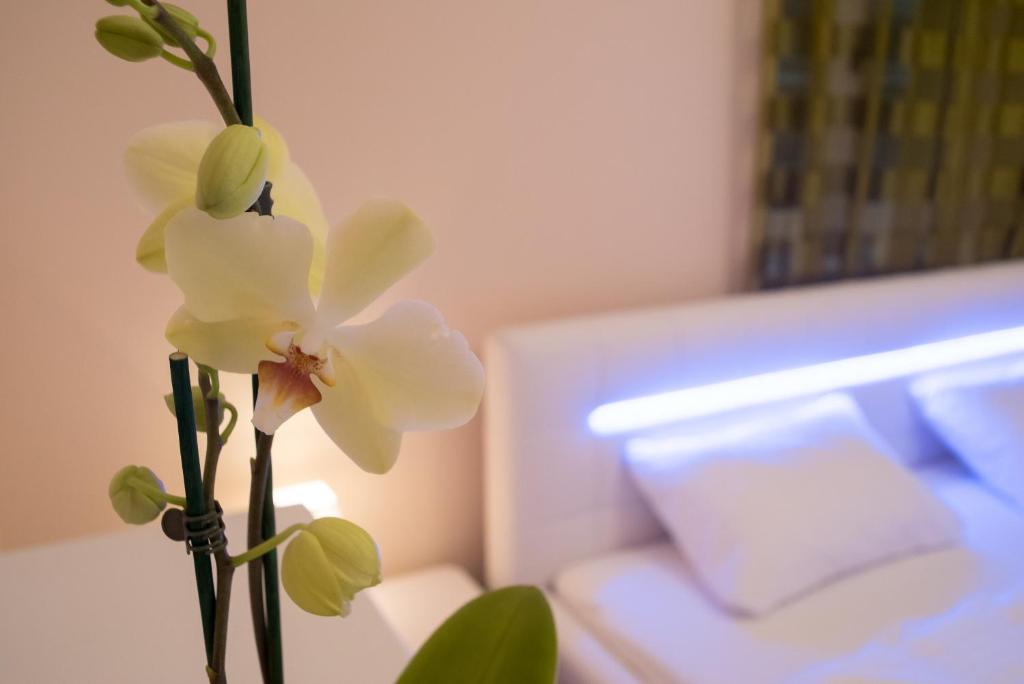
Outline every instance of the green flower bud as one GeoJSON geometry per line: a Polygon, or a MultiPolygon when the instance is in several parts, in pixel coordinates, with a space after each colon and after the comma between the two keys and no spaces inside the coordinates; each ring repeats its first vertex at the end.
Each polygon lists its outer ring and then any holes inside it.
{"type": "Polygon", "coordinates": [[[256,128],[235,124],[227,127],[212,140],[205,152],[198,169],[198,181],[195,199],[197,207],[217,219],[230,218],[241,214],[254,204],[262,192],[267,176],[268,152],[256,128]]]}
{"type": "MultiPolygon", "coordinates": [[[[164,2],[162,6],[192,40],[198,35],[199,26],[199,20],[193,15],[179,6],[164,2]]],[[[180,47],[178,43],[171,34],[154,20],[147,17],[143,17],[144,21],[151,27],[156,30],[167,44],[176,47],[180,47]]]]}
{"type": "MultiPolygon", "coordinates": [[[[206,416],[205,401],[201,388],[197,386],[192,386],[192,398],[196,427],[198,431],[203,431],[207,430],[205,416],[206,416]]],[[[219,400],[217,422],[218,427],[223,421],[226,402],[226,396],[222,393],[218,393],[219,400]]],[[[176,416],[174,397],[173,393],[164,395],[165,403],[172,415],[176,416]]]]}
{"type": "Polygon", "coordinates": [[[130,62],[139,62],[160,56],[164,46],[164,41],[158,33],[139,17],[118,15],[101,18],[96,24],[95,36],[102,47],[115,56],[130,62]]]}
{"type": "Polygon", "coordinates": [[[309,524],[292,539],[285,550],[281,564],[281,580],[287,594],[303,610],[321,616],[347,616],[351,602],[358,591],[380,583],[380,557],[375,542],[366,531],[351,522],[338,518],[320,518],[309,524]]]}
{"type": "Polygon", "coordinates": [[[150,469],[140,466],[129,465],[118,471],[111,480],[108,491],[113,508],[122,520],[130,524],[141,525],[154,520],[166,506],[166,499],[156,493],[165,491],[163,484],[150,469]]]}

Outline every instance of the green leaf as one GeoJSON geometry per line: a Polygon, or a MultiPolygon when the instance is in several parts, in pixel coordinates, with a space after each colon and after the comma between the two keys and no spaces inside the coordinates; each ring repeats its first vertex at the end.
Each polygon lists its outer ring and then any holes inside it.
{"type": "MultiPolygon", "coordinates": [[[[197,431],[202,432],[206,432],[205,407],[205,403],[201,389],[197,386],[192,386],[192,391],[193,407],[197,431]]],[[[223,422],[226,399],[224,393],[219,393],[218,416],[218,426],[223,422]]],[[[172,416],[176,416],[173,393],[164,395],[164,401],[172,416]]]]}
{"type": "Polygon", "coordinates": [[[542,592],[533,586],[514,586],[486,593],[463,606],[439,627],[413,658],[400,677],[397,684],[551,684],[556,680],[557,644],[554,620],[549,606],[542,592]]]}

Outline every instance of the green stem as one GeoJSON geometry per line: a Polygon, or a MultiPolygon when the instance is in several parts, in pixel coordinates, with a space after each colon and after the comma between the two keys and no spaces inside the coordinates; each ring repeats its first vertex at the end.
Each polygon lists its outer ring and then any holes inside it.
{"type": "Polygon", "coordinates": [[[215,504],[215,487],[220,455],[223,444],[219,431],[219,394],[213,387],[214,383],[212,378],[217,376],[214,370],[212,376],[209,368],[201,366],[199,370],[199,385],[204,401],[204,406],[206,425],[206,451],[203,474],[204,494],[207,510],[212,510],[215,504]]]}
{"type": "Polygon", "coordinates": [[[287,528],[283,531],[268,539],[256,546],[237,556],[231,557],[232,564],[237,567],[261,557],[278,546],[289,538],[291,535],[300,530],[305,529],[306,525],[302,523],[297,523],[287,528]]]}
{"type": "Polygon", "coordinates": [[[202,51],[167,11],[158,0],[141,0],[147,5],[155,9],[153,20],[168,32],[175,40],[191,61],[196,74],[211,96],[226,125],[242,123],[213,60],[202,51]]]}
{"type": "Polygon", "coordinates": [[[186,503],[186,498],[181,496],[170,494],[138,478],[130,477],[127,482],[134,488],[144,492],[152,498],[162,500],[166,503],[181,507],[185,507],[186,503]]]}
{"type": "Polygon", "coordinates": [[[210,384],[210,388],[209,392],[204,394],[204,399],[211,399],[219,396],[220,392],[219,371],[216,369],[203,364],[197,364],[200,373],[209,376],[210,384]]]}
{"type": "Polygon", "coordinates": [[[197,28],[197,36],[203,39],[207,43],[207,48],[205,52],[206,56],[212,59],[216,55],[217,44],[215,39],[211,34],[200,27],[201,28],[197,28]]]}
{"type": "MultiPolygon", "coordinates": [[[[219,372],[207,366],[199,365],[199,386],[204,398],[204,408],[206,423],[206,453],[203,476],[204,494],[207,510],[213,510],[217,505],[215,498],[215,486],[219,460],[223,445],[219,429],[220,402],[219,393],[219,372]]],[[[209,670],[211,684],[226,684],[227,680],[225,671],[228,625],[234,567],[225,547],[215,551],[217,574],[217,589],[212,660],[209,670]]]]}
{"type": "MultiPolygon", "coordinates": [[[[262,559],[266,608],[270,672],[272,684],[284,684],[280,596],[279,570],[276,550],[270,550],[262,559]]],[[[273,497],[273,474],[272,463],[268,463],[262,522],[262,536],[265,540],[276,535],[276,521],[273,497]]]]}
{"type": "Polygon", "coordinates": [[[229,402],[225,402],[225,408],[230,414],[229,422],[221,436],[222,442],[226,443],[235,427],[238,419],[238,411],[236,407],[229,402]]]}
{"type": "MultiPolygon", "coordinates": [[[[284,684],[283,655],[280,619],[280,596],[276,550],[271,550],[262,557],[262,562],[249,565],[250,601],[257,647],[262,659],[264,681],[270,684],[284,684]],[[263,572],[262,578],[258,570],[261,564],[263,572]]],[[[246,0],[227,0],[234,105],[241,123],[252,126],[253,115],[246,0]]],[[[254,465],[250,496],[249,525],[249,547],[275,536],[276,526],[272,484],[272,467],[270,455],[272,437],[256,432],[257,456],[254,465]]],[[[269,199],[269,183],[260,199],[252,208],[262,215],[270,215],[272,203],[269,199]]],[[[253,375],[253,398],[255,403],[258,388],[258,376],[253,375]]]]}
{"type": "MultiPolygon", "coordinates": [[[[270,467],[273,436],[258,432],[256,436],[257,454],[253,461],[248,514],[247,536],[248,548],[256,547],[268,537],[263,534],[263,517],[270,467]]],[[[267,622],[262,563],[253,563],[248,566],[250,609],[257,649],[264,681],[268,683],[273,681],[270,676],[269,633],[267,622]]]]}
{"type": "Polygon", "coordinates": [[[143,0],[127,0],[128,5],[137,11],[141,16],[153,19],[156,14],[155,8],[148,6],[141,1],[143,0]]]}
{"type": "MultiPolygon", "coordinates": [[[[193,518],[203,515],[206,511],[199,457],[188,357],[184,353],[176,352],[171,354],[169,360],[177,423],[179,445],[186,498],[185,513],[193,518]]],[[[213,663],[215,604],[212,564],[209,555],[194,553],[193,558],[208,667],[213,663]]]]}
{"type": "Polygon", "coordinates": [[[160,57],[169,63],[182,69],[190,72],[194,71],[194,67],[191,61],[181,58],[165,49],[161,52],[160,57]]]}
{"type": "Polygon", "coordinates": [[[229,24],[229,35],[231,59],[232,81],[235,108],[242,123],[249,126],[253,126],[253,113],[250,66],[248,37],[246,0],[227,0],[229,24]]]}
{"type": "Polygon", "coordinates": [[[207,669],[211,684],[227,684],[225,669],[226,654],[231,592],[233,580],[234,567],[226,550],[222,549],[216,554],[217,566],[217,596],[214,638],[213,665],[207,669]]]}

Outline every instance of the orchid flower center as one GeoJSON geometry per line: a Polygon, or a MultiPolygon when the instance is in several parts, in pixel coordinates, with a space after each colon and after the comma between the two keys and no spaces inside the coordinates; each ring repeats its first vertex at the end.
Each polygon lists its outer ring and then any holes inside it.
{"type": "Polygon", "coordinates": [[[298,412],[321,401],[323,397],[310,376],[315,376],[328,386],[333,386],[335,382],[334,368],[326,344],[315,354],[307,353],[295,340],[296,334],[292,332],[283,332],[272,337],[267,343],[267,348],[285,359],[279,362],[261,361],[258,367],[260,386],[253,417],[254,427],[267,434],[273,434],[283,422],[298,412]]]}

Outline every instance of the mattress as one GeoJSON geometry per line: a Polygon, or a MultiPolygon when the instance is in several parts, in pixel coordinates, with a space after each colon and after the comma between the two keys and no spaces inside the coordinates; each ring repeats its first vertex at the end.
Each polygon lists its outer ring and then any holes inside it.
{"type": "MultiPolygon", "coordinates": [[[[956,465],[944,464],[918,469],[920,476],[961,518],[965,535],[961,546],[898,560],[853,575],[816,590],[767,616],[754,619],[737,618],[712,604],[696,583],[693,574],[671,544],[666,543],[625,550],[570,566],[558,575],[554,586],[559,597],[637,677],[647,682],[687,684],[769,684],[793,680],[798,674],[861,651],[878,636],[933,616],[939,616],[980,597],[998,595],[1024,576],[1024,513],[996,497],[956,465]]],[[[870,493],[866,493],[865,505],[870,505],[870,493]]]]}

